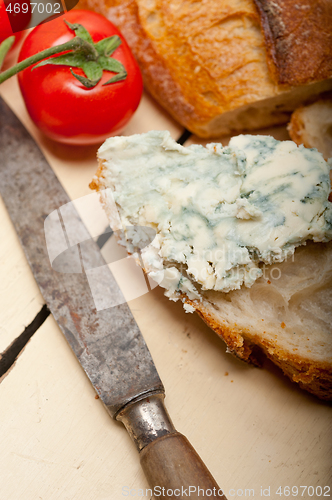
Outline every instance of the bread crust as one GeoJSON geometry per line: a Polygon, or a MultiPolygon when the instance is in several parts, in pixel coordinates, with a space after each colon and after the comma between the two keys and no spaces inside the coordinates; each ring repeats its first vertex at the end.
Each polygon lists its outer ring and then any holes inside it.
{"type": "MultiPolygon", "coordinates": [[[[314,103],[307,106],[302,106],[294,111],[287,128],[291,139],[298,145],[302,144],[308,148],[315,148],[322,153],[326,160],[332,157],[332,94],[327,94],[324,98],[319,100],[314,103]]],[[[331,194],[329,199],[331,200],[331,194]]]]}
{"type": "MultiPolygon", "coordinates": [[[[80,5],[101,12],[121,29],[141,68],[145,87],[152,95],[173,117],[190,131],[201,137],[208,138],[275,125],[287,122],[292,111],[308,99],[332,88],[332,69],[327,50],[322,44],[327,31],[329,41],[332,31],[332,21],[326,29],[327,21],[323,13],[311,22],[305,10],[292,7],[292,16],[296,10],[297,19],[305,13],[310,33],[305,36],[302,32],[301,39],[309,44],[305,52],[311,55],[317,52],[314,63],[310,64],[302,57],[303,65],[296,59],[304,49],[291,46],[291,32],[282,48],[276,43],[278,32],[271,20],[270,9],[267,15],[260,2],[258,10],[253,0],[206,0],[199,2],[192,0],[88,0],[81,0],[80,5]],[[312,37],[311,30],[316,29],[320,21],[324,22],[323,34],[312,37]],[[290,69],[293,63],[296,70],[290,69]]],[[[288,21],[287,11],[285,7],[282,14],[288,21]]],[[[326,0],[318,0],[318,4],[325,5],[326,0]]],[[[295,27],[291,24],[287,25],[289,31],[295,27]]],[[[278,27],[284,22],[280,16],[278,27]]],[[[287,4],[294,4],[293,0],[287,0],[287,4]]],[[[315,1],[311,0],[311,8],[315,1]]]]}
{"type": "Polygon", "coordinates": [[[330,0],[303,0],[296,2],[292,0],[254,0],[259,13],[266,44],[269,68],[277,84],[295,86],[330,78],[332,71],[332,4],[330,0]]]}

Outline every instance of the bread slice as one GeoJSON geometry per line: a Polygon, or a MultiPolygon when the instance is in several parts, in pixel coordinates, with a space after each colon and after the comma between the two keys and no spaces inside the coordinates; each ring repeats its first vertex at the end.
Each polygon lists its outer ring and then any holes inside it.
{"type": "Polygon", "coordinates": [[[315,148],[322,153],[325,159],[332,158],[332,97],[324,99],[321,99],[310,105],[300,107],[292,114],[288,129],[290,136],[295,143],[299,145],[302,144],[308,148],[315,148]]]}
{"type": "Polygon", "coordinates": [[[332,400],[332,243],[309,243],[305,246],[298,248],[292,260],[276,265],[266,266],[264,276],[255,282],[251,288],[244,287],[228,293],[214,292],[203,292],[203,302],[189,301],[206,323],[224,339],[230,351],[241,359],[259,365],[261,352],[283,370],[286,375],[304,389],[322,399],[332,400]]]}
{"type": "Polygon", "coordinates": [[[287,123],[293,110],[324,92],[332,89],[332,2],[324,0],[237,0],[206,0],[202,1],[154,0],[80,0],[81,9],[87,7],[103,14],[119,27],[133,52],[142,72],[145,87],[158,102],[180,123],[199,137],[210,138],[287,123]]]}
{"type": "Polygon", "coordinates": [[[323,399],[332,399],[332,242],[332,204],[326,200],[330,191],[329,167],[317,151],[297,147],[290,141],[280,142],[265,136],[245,136],[233,138],[226,149],[214,143],[206,148],[195,145],[185,148],[174,143],[166,132],[151,132],[146,134],[108,139],[98,152],[100,167],[90,186],[99,191],[113,230],[123,229],[128,250],[134,254],[140,246],[142,255],[138,260],[148,274],[166,289],[166,295],[173,300],[182,300],[186,312],[196,311],[225,341],[230,351],[242,360],[258,364],[261,352],[265,354],[293,380],[310,392],[323,399]],[[144,226],[154,230],[155,237],[149,237],[144,226]]]}

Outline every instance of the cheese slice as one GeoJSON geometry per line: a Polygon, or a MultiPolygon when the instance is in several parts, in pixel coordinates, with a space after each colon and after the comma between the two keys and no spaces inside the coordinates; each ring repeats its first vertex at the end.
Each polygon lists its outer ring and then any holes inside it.
{"type": "Polygon", "coordinates": [[[146,272],[162,286],[166,288],[168,297],[175,299],[184,294],[191,299],[200,298],[200,290],[213,290],[227,292],[245,286],[250,287],[262,274],[264,265],[291,259],[295,248],[309,240],[323,243],[332,239],[332,204],[327,200],[331,188],[329,174],[330,166],[316,150],[298,146],[292,141],[280,142],[269,136],[240,135],[232,138],[227,148],[219,144],[182,146],[176,143],[167,131],[152,131],[145,134],[110,138],[99,148],[98,155],[102,165],[98,181],[100,189],[111,188],[112,194],[107,190],[101,193],[106,207],[114,202],[119,214],[110,209],[112,229],[123,228],[130,251],[134,252],[139,241],[145,241],[142,256],[146,272]],[[150,244],[141,227],[154,228],[155,236],[150,244]]]}

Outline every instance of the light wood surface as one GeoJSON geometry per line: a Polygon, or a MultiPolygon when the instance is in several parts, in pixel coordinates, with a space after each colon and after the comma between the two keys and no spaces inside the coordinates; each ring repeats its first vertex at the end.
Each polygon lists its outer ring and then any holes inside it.
{"type": "MultiPolygon", "coordinates": [[[[331,443],[332,429],[331,406],[301,391],[268,362],[263,370],[250,367],[227,354],[223,342],[195,315],[185,313],[181,304],[172,302],[165,298],[161,289],[156,289],[130,301],[129,305],[150,349],[166,389],[166,405],[177,429],[187,437],[200,455],[228,498],[265,498],[270,487],[270,498],[286,498],[276,494],[278,487],[299,487],[298,494],[289,498],[319,498],[299,486],[331,486],[331,443]]],[[[122,498],[151,498],[144,493],[148,486],[141,470],[137,453],[122,425],[110,419],[52,317],[49,317],[33,336],[13,367],[0,383],[0,500],[118,500],[122,498]]],[[[22,331],[40,309],[43,302],[27,264],[4,206],[0,202],[0,351],[4,350],[22,331]]],[[[73,148],[54,144],[41,136],[27,116],[15,79],[1,86],[0,92],[34,136],[72,199],[89,194],[88,185],[96,169],[96,147],[73,148]]],[[[155,129],[169,129],[175,139],[184,131],[148,97],[144,96],[141,106],[124,133],[129,134],[155,129]]],[[[104,247],[103,254],[108,260],[122,257],[112,238],[104,247]]],[[[284,127],[272,131],[277,138],[288,138],[284,127]]]]}
{"type": "Polygon", "coordinates": [[[44,302],[21,247],[14,229],[1,197],[0,198],[0,304],[0,352],[4,351],[12,342],[17,336],[21,334],[25,327],[30,324],[41,308],[44,302]]]}

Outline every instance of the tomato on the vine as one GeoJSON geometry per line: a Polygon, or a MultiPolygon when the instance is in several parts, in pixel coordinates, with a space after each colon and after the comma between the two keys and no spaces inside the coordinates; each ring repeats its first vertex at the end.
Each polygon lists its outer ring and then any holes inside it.
{"type": "Polygon", "coordinates": [[[0,44],[7,38],[14,35],[15,37],[15,45],[23,35],[23,30],[27,28],[31,19],[31,13],[30,0],[12,0],[11,2],[8,0],[0,0],[0,44]],[[9,16],[11,16],[11,21],[10,23],[9,16]],[[8,9],[8,12],[5,10],[8,9]]]}
{"type": "Polygon", "coordinates": [[[87,88],[77,79],[86,80],[87,72],[74,65],[51,64],[29,67],[18,74],[20,88],[28,111],[33,121],[42,132],[51,139],[68,144],[96,144],[121,131],[134,113],[140,101],[143,87],[140,70],[125,40],[115,26],[104,17],[94,12],[81,10],[73,10],[60,17],[34,28],[24,42],[19,57],[19,62],[50,47],[62,44],[74,38],[76,34],[65,22],[83,26],[90,34],[94,44],[108,37],[118,35],[121,39],[121,43],[112,53],[113,63],[125,68],[124,77],[113,83],[104,85],[120,71],[103,70],[100,80],[91,88],[87,88]]]}

